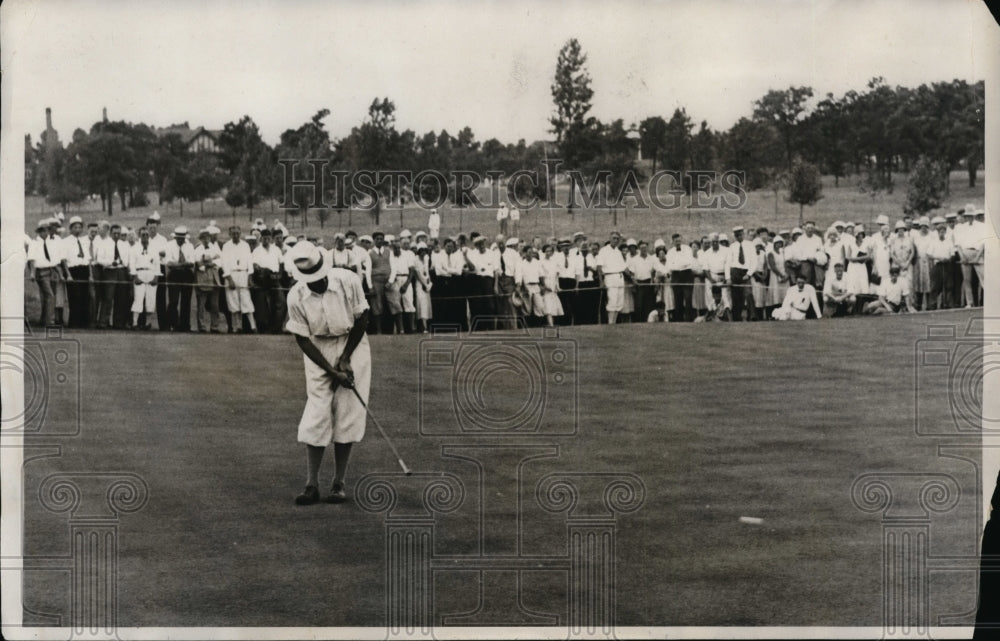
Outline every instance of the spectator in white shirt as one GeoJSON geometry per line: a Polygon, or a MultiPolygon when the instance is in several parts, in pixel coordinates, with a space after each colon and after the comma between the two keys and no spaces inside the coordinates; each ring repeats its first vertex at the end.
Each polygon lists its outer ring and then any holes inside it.
{"type": "Polygon", "coordinates": [[[729,279],[732,287],[733,317],[734,321],[744,321],[744,310],[750,283],[751,276],[756,268],[756,251],[752,243],[744,239],[744,229],[741,225],[733,228],[734,241],[729,250],[729,279]]]}
{"type": "Polygon", "coordinates": [[[834,273],[827,275],[824,285],[824,312],[829,318],[853,314],[856,302],[856,296],[849,290],[843,263],[838,262],[833,265],[834,273]]]}
{"type": "Polygon", "coordinates": [[[713,232],[709,237],[709,246],[703,249],[700,256],[702,265],[706,274],[706,303],[711,307],[712,296],[711,289],[714,285],[719,287],[727,307],[731,306],[729,288],[725,287],[727,280],[728,249],[722,246],[723,235],[713,232]]]}
{"type": "Polygon", "coordinates": [[[191,298],[195,281],[194,268],[194,247],[188,240],[188,229],[183,225],[175,228],[173,235],[174,241],[165,248],[163,261],[165,265],[168,301],[167,306],[167,320],[170,331],[190,332],[191,298]]]}
{"type": "Polygon", "coordinates": [[[110,268],[106,268],[105,272],[113,283],[112,326],[117,329],[127,329],[130,323],[130,312],[132,301],[132,285],[128,270],[128,262],[132,246],[123,235],[130,232],[117,224],[113,224],[110,228],[113,245],[110,268]]]}
{"type": "Polygon", "coordinates": [[[473,240],[474,249],[468,250],[464,255],[470,272],[469,303],[469,310],[473,325],[478,329],[495,329],[495,307],[494,303],[496,294],[499,265],[494,263],[494,255],[486,250],[486,237],[477,235],[473,240]]]}
{"type": "Polygon", "coordinates": [[[928,309],[948,308],[951,297],[952,278],[949,270],[954,249],[953,243],[949,242],[947,235],[947,227],[943,218],[937,216],[931,221],[935,230],[931,239],[927,243],[927,254],[930,261],[930,281],[931,285],[928,302],[928,309]]]}
{"type": "Polygon", "coordinates": [[[90,322],[90,308],[89,291],[91,276],[92,255],[91,251],[92,243],[88,237],[82,235],[83,223],[79,216],[72,216],[69,221],[70,235],[61,240],[61,260],[65,260],[66,272],[66,289],[69,312],[68,326],[74,328],[86,328],[90,322]]]}
{"type": "Polygon", "coordinates": [[[674,315],[671,320],[675,322],[688,322],[693,321],[695,314],[692,304],[693,295],[695,259],[691,248],[683,242],[681,234],[675,232],[672,236],[673,246],[666,252],[666,268],[669,273],[673,297],[674,315]]]}
{"type": "Polygon", "coordinates": [[[515,236],[519,236],[519,223],[521,215],[519,210],[516,205],[511,207],[508,214],[510,221],[510,233],[515,236]]]}
{"type": "MultiPolygon", "coordinates": [[[[161,218],[157,210],[147,217],[146,226],[150,235],[150,247],[158,255],[160,262],[160,281],[164,280],[165,274],[165,262],[166,250],[170,242],[164,235],[159,233],[161,218]]],[[[156,312],[158,327],[160,331],[169,331],[169,326],[167,308],[167,286],[158,286],[156,290],[156,312]]]]}
{"type": "Polygon", "coordinates": [[[558,241],[557,248],[554,258],[557,268],[558,295],[563,311],[563,315],[559,317],[560,324],[567,325],[576,323],[575,311],[576,303],[576,267],[575,260],[572,254],[573,246],[570,238],[563,238],[558,241]]]}
{"type": "Polygon", "coordinates": [[[40,325],[46,327],[55,324],[55,289],[59,277],[57,273],[60,255],[57,251],[57,242],[49,238],[49,230],[48,221],[42,220],[36,227],[36,238],[29,244],[27,253],[28,269],[38,287],[41,306],[40,325]]]}
{"type": "Polygon", "coordinates": [[[520,254],[517,249],[519,242],[515,236],[505,240],[501,234],[497,240],[498,248],[492,253],[498,266],[498,272],[496,282],[496,306],[498,315],[502,318],[501,323],[508,329],[516,329],[516,310],[512,302],[512,295],[515,291],[517,270],[521,260],[520,254]]]}
{"type": "Polygon", "coordinates": [[[506,203],[502,203],[499,209],[497,210],[496,219],[498,223],[500,233],[506,236],[508,233],[508,223],[509,211],[506,203]]]}
{"type": "Polygon", "coordinates": [[[251,256],[253,267],[253,274],[251,291],[258,332],[280,333],[282,329],[282,315],[281,311],[284,307],[284,296],[280,295],[280,274],[282,262],[281,252],[272,242],[272,232],[266,228],[260,231],[260,245],[252,251],[251,256]]]}
{"type": "Polygon", "coordinates": [[[544,244],[543,249],[544,257],[538,261],[541,265],[540,286],[547,323],[550,327],[554,326],[556,318],[563,316],[564,312],[559,295],[559,262],[556,258],[555,247],[551,244],[544,244]]]}
{"type": "Polygon", "coordinates": [[[574,323],[579,324],[594,324],[598,322],[601,297],[601,291],[596,266],[597,261],[595,253],[600,246],[596,243],[581,242],[578,248],[578,254],[571,258],[576,280],[575,289],[576,294],[574,302],[574,323]]]}
{"type": "Polygon", "coordinates": [[[429,236],[431,240],[435,240],[439,238],[441,221],[440,215],[436,208],[431,210],[428,220],[428,224],[429,236]]]}
{"type": "Polygon", "coordinates": [[[106,221],[102,221],[99,225],[99,234],[93,241],[92,271],[96,296],[96,308],[92,311],[96,328],[103,329],[111,327],[114,308],[114,298],[119,279],[118,269],[124,265],[121,259],[121,253],[118,249],[117,240],[110,235],[111,225],[106,221]]]}
{"type": "Polygon", "coordinates": [[[600,280],[606,296],[606,308],[609,324],[616,324],[618,315],[624,307],[624,293],[625,283],[624,279],[625,261],[619,247],[621,235],[612,231],[609,244],[601,248],[597,256],[596,264],[600,280]]]}
{"type": "Polygon", "coordinates": [[[800,273],[796,278],[796,285],[787,291],[782,306],[773,313],[774,320],[805,320],[811,306],[817,318],[822,318],[822,314],[814,287],[806,283],[804,275],[800,273]]]}
{"type": "Polygon", "coordinates": [[[410,333],[415,313],[412,285],[415,278],[413,262],[407,253],[403,252],[400,242],[390,235],[385,238],[390,245],[389,262],[389,276],[386,287],[386,303],[392,322],[395,334],[410,333]]]}
{"type": "Polygon", "coordinates": [[[152,325],[151,321],[156,308],[156,293],[160,276],[160,258],[158,253],[150,244],[149,232],[147,228],[140,228],[139,233],[139,242],[132,248],[132,252],[129,258],[129,272],[132,277],[134,286],[132,312],[132,330],[140,328],[140,316],[144,314],[149,317],[144,327],[149,330],[152,325]]]}
{"type": "Polygon", "coordinates": [[[878,299],[866,304],[863,310],[865,314],[879,315],[884,314],[894,314],[902,311],[904,305],[909,306],[903,282],[899,279],[900,269],[896,265],[889,268],[889,277],[883,280],[877,288],[878,299]]]}
{"type": "Polygon", "coordinates": [[[196,282],[196,315],[198,331],[202,332],[223,333],[221,329],[221,320],[219,303],[222,283],[219,271],[222,256],[221,251],[216,244],[211,241],[211,234],[206,228],[199,232],[199,244],[194,250],[193,259],[195,264],[196,282]]]}
{"type": "Polygon", "coordinates": [[[252,268],[252,252],[248,243],[241,239],[241,229],[237,226],[232,226],[229,230],[231,240],[225,243],[222,248],[222,265],[223,275],[226,286],[226,305],[232,317],[231,323],[233,331],[240,334],[243,330],[243,321],[249,322],[251,332],[256,333],[257,329],[252,299],[249,287],[249,279],[252,268]]]}
{"type": "Polygon", "coordinates": [[[955,245],[959,253],[964,307],[969,308],[982,298],[980,293],[984,285],[984,255],[986,232],[985,224],[975,220],[976,212],[972,205],[967,205],[962,214],[962,222],[954,228],[955,245]],[[978,287],[973,290],[973,274],[978,280],[978,287]]]}
{"type": "Polygon", "coordinates": [[[665,307],[665,303],[661,300],[656,302],[654,305],[654,309],[647,315],[646,322],[648,323],[663,322],[667,322],[667,316],[665,307]]]}
{"type": "Polygon", "coordinates": [[[640,322],[648,316],[654,305],[656,296],[655,285],[653,281],[655,258],[649,254],[649,249],[647,241],[638,241],[637,246],[637,251],[626,259],[626,268],[633,284],[633,303],[636,314],[636,320],[640,322]]]}

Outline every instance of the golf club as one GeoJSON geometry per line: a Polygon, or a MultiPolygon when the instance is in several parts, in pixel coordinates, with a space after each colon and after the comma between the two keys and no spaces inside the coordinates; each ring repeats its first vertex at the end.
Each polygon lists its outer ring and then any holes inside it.
{"type": "Polygon", "coordinates": [[[361,397],[356,388],[353,385],[349,387],[353,392],[366,411],[368,415],[389,446],[403,472],[407,475],[412,475],[412,471],[408,468],[389,437],[376,418],[371,412],[367,405],[361,397]]]}

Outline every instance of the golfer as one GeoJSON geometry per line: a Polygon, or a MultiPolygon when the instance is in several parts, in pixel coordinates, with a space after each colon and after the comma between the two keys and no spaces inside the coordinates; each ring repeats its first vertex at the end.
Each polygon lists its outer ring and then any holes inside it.
{"type": "Polygon", "coordinates": [[[296,282],[287,295],[288,318],[286,328],[293,334],[304,355],[307,401],[298,429],[298,441],[306,445],[308,474],[305,491],[294,499],[297,505],[309,505],[319,502],[319,470],[326,447],[333,441],[336,467],[331,492],[324,500],[330,504],[346,501],[345,476],[353,443],[361,441],[365,433],[366,411],[350,389],[353,385],[367,404],[370,386],[371,360],[369,345],[365,332],[368,320],[368,306],[359,276],[349,269],[331,268],[320,249],[308,241],[302,241],[289,250],[287,263],[296,282]]]}

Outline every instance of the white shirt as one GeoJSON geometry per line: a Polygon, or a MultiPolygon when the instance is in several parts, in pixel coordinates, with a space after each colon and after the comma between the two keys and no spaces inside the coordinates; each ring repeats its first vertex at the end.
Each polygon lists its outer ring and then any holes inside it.
{"type": "Polygon", "coordinates": [[[942,240],[936,233],[932,240],[927,243],[927,255],[931,258],[937,261],[945,261],[950,260],[954,247],[954,245],[948,241],[947,237],[942,240]]]}
{"type": "Polygon", "coordinates": [[[729,249],[729,259],[728,266],[730,269],[735,268],[745,269],[748,273],[755,271],[757,262],[756,251],[752,242],[745,239],[740,242],[732,242],[729,249]],[[743,248],[744,260],[742,264],[739,260],[739,254],[741,246],[743,248]]]}
{"type": "Polygon", "coordinates": [[[902,301],[903,296],[906,294],[902,280],[898,278],[894,284],[891,278],[884,278],[878,288],[878,294],[886,300],[894,305],[899,305],[902,301]]]}
{"type": "Polygon", "coordinates": [[[428,223],[428,227],[431,232],[435,232],[439,231],[440,227],[440,215],[436,212],[434,212],[429,215],[428,223]]]}
{"type": "Polygon", "coordinates": [[[348,334],[353,327],[355,319],[369,308],[359,277],[352,271],[341,269],[331,269],[327,274],[328,283],[327,290],[321,294],[313,293],[304,282],[296,282],[289,291],[287,298],[288,319],[286,325],[288,331],[299,336],[310,337],[314,336],[335,337],[348,334]]]}
{"type": "Polygon", "coordinates": [[[538,285],[543,272],[541,262],[533,259],[534,260],[524,260],[518,265],[517,272],[516,281],[523,285],[538,285]]]}
{"type": "Polygon", "coordinates": [[[509,216],[511,220],[516,221],[520,219],[520,213],[517,207],[514,207],[509,210],[509,216]]]}
{"type": "Polygon", "coordinates": [[[826,275],[823,292],[824,296],[835,297],[841,297],[848,294],[847,280],[845,273],[842,272],[839,280],[837,278],[835,273],[826,275]]]}
{"type": "Polygon", "coordinates": [[[351,250],[353,258],[353,266],[360,271],[360,275],[363,279],[365,284],[370,288],[372,287],[371,280],[371,257],[367,250],[356,244],[351,250]]]}
{"type": "Polygon", "coordinates": [[[188,263],[193,262],[194,254],[194,246],[189,242],[185,240],[180,246],[176,242],[172,242],[167,245],[165,251],[166,254],[163,261],[168,267],[174,264],[183,262],[188,263]]]}
{"type": "Polygon", "coordinates": [[[389,257],[390,270],[388,282],[392,282],[399,276],[408,275],[413,265],[413,261],[402,251],[398,257],[390,252],[389,257]]]}
{"type": "Polygon", "coordinates": [[[57,239],[47,238],[44,240],[37,236],[29,245],[28,252],[28,259],[33,262],[35,269],[42,269],[54,267],[61,261],[61,247],[62,239],[57,239]],[[48,258],[46,258],[45,251],[46,246],[48,249],[48,258]]]}
{"type": "Polygon", "coordinates": [[[558,277],[560,261],[557,260],[560,255],[554,253],[551,258],[542,258],[535,262],[539,262],[541,266],[541,275],[547,288],[555,291],[558,290],[558,277]]]}
{"type": "Polygon", "coordinates": [[[466,256],[467,260],[472,264],[476,275],[481,276],[493,276],[499,269],[499,264],[494,262],[494,257],[492,253],[485,251],[481,253],[477,249],[467,251],[466,256]]]}
{"type": "Polygon", "coordinates": [[[256,267],[270,270],[276,273],[280,270],[282,255],[280,250],[272,244],[266,248],[261,244],[251,253],[252,264],[256,267]]]}
{"type": "MultiPolygon", "coordinates": [[[[149,238],[149,245],[159,256],[159,252],[165,251],[170,242],[164,235],[157,233],[156,235],[149,238]]],[[[138,245],[142,243],[137,243],[138,245]]]]}
{"type": "MultiPolygon", "coordinates": [[[[160,259],[157,251],[150,245],[144,249],[141,242],[134,244],[129,260],[129,270],[131,275],[138,275],[140,271],[148,272],[152,272],[152,275],[158,275],[160,268],[160,259]]],[[[151,275],[147,272],[146,276],[151,275]]]]}
{"type": "Polygon", "coordinates": [[[574,262],[574,258],[572,254],[565,254],[560,252],[553,255],[553,259],[557,266],[557,277],[560,278],[572,279],[576,278],[576,270],[574,262]]]}
{"type": "Polygon", "coordinates": [[[815,288],[809,284],[805,284],[801,292],[797,286],[793,286],[788,289],[785,295],[782,306],[786,308],[792,308],[805,314],[808,310],[811,304],[814,308],[817,318],[821,318],[822,314],[817,299],[815,288]]]}
{"type": "Polygon", "coordinates": [[[728,249],[720,245],[717,251],[711,248],[702,251],[700,255],[701,261],[705,268],[710,274],[727,276],[726,271],[728,260],[728,249]]]}
{"type": "Polygon", "coordinates": [[[956,246],[963,249],[972,250],[982,250],[985,244],[986,230],[986,224],[975,221],[971,224],[963,223],[956,226],[954,230],[954,239],[956,246]]]}
{"type": "Polygon", "coordinates": [[[582,282],[593,282],[596,278],[597,259],[590,253],[585,254],[581,252],[571,259],[571,265],[573,265],[574,272],[577,279],[582,282]]]}
{"type": "Polygon", "coordinates": [[[114,262],[115,241],[109,236],[104,237],[98,236],[94,241],[94,250],[92,258],[94,263],[106,267],[110,267],[114,262]]]}
{"type": "Polygon", "coordinates": [[[221,251],[216,244],[210,242],[207,247],[200,244],[194,249],[193,259],[199,266],[203,265],[213,267],[218,267],[221,263],[221,251]],[[208,261],[206,265],[206,260],[208,261]]]}
{"type": "Polygon", "coordinates": [[[449,254],[447,251],[442,251],[432,255],[432,261],[434,261],[434,256],[441,255],[437,263],[432,262],[435,268],[436,273],[440,276],[458,276],[462,274],[465,263],[465,258],[461,251],[457,250],[449,254]]]}
{"type": "Polygon", "coordinates": [[[604,275],[621,273],[625,270],[626,266],[625,260],[621,253],[620,249],[614,248],[610,244],[602,247],[597,256],[595,265],[601,267],[604,275]]]}
{"type": "Polygon", "coordinates": [[[506,219],[508,216],[509,212],[506,205],[502,205],[497,211],[496,220],[499,221],[506,219]]]}
{"type": "Polygon", "coordinates": [[[501,269],[501,274],[512,277],[516,277],[517,267],[522,262],[521,257],[517,250],[509,247],[502,252],[497,253],[496,263],[501,269]]]}
{"type": "Polygon", "coordinates": [[[354,264],[354,255],[353,251],[346,248],[339,250],[335,248],[331,248],[327,253],[327,258],[331,266],[334,266],[348,268],[353,268],[354,264]]]}
{"type": "MultiPolygon", "coordinates": [[[[60,256],[67,261],[67,267],[75,267],[88,265],[92,262],[91,245],[90,239],[84,236],[78,237],[71,235],[65,238],[60,240],[61,250],[60,256]]],[[[52,246],[50,243],[49,247],[51,254],[52,246]]]]}
{"type": "Polygon", "coordinates": [[[670,247],[666,254],[666,263],[668,271],[678,271],[691,270],[695,268],[695,259],[691,247],[683,244],[678,248],[670,247]]]}
{"type": "Polygon", "coordinates": [[[639,252],[634,256],[630,256],[626,261],[626,265],[635,280],[642,281],[651,280],[653,275],[653,263],[657,261],[654,257],[648,254],[644,258],[639,252]]]}
{"type": "Polygon", "coordinates": [[[250,249],[249,244],[241,239],[236,244],[231,240],[224,244],[221,251],[221,257],[222,267],[225,273],[228,274],[239,271],[247,272],[251,270],[252,262],[252,253],[250,249]]]}
{"type": "Polygon", "coordinates": [[[823,248],[823,240],[819,235],[814,233],[811,237],[803,233],[795,244],[799,246],[798,251],[799,260],[818,260],[818,256],[821,252],[824,253],[823,248]]]}

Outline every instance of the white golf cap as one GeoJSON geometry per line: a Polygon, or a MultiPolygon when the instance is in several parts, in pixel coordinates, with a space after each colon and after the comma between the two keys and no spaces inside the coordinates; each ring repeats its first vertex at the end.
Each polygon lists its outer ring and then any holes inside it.
{"type": "Polygon", "coordinates": [[[286,260],[295,280],[307,283],[318,281],[325,277],[328,271],[328,267],[325,263],[323,252],[319,247],[308,241],[297,242],[288,252],[286,260]]]}
{"type": "Polygon", "coordinates": [[[75,224],[83,224],[83,219],[79,216],[72,216],[69,220],[69,225],[71,226],[75,224]]]}
{"type": "Polygon", "coordinates": [[[160,215],[158,211],[155,211],[147,217],[147,222],[152,221],[159,222],[161,219],[160,215]]]}
{"type": "Polygon", "coordinates": [[[384,241],[388,243],[394,242],[396,239],[395,235],[389,234],[384,236],[384,241]]]}
{"type": "Polygon", "coordinates": [[[507,239],[505,245],[508,246],[516,246],[520,242],[518,238],[516,237],[512,237],[507,239]]]}
{"type": "Polygon", "coordinates": [[[881,214],[876,217],[875,223],[880,226],[889,224],[889,218],[886,214],[881,214]]]}
{"type": "Polygon", "coordinates": [[[173,237],[185,237],[188,235],[188,231],[187,226],[181,225],[176,227],[173,233],[173,237]]]}
{"type": "Polygon", "coordinates": [[[791,234],[794,235],[799,234],[803,234],[804,232],[801,228],[797,227],[795,227],[791,230],[791,234]]]}
{"type": "Polygon", "coordinates": [[[976,211],[976,210],[968,205],[967,205],[965,209],[962,211],[962,215],[965,216],[975,216],[977,212],[976,211]]]}
{"type": "Polygon", "coordinates": [[[737,225],[732,228],[733,233],[740,232],[744,231],[744,227],[741,225],[737,225]]]}
{"type": "Polygon", "coordinates": [[[728,236],[724,233],[720,233],[719,232],[718,237],[719,242],[728,242],[728,236]]]}
{"type": "Polygon", "coordinates": [[[411,232],[407,229],[403,229],[399,234],[399,239],[407,238],[411,238],[412,236],[411,232]]]}
{"type": "Polygon", "coordinates": [[[654,246],[653,244],[654,249],[660,248],[661,247],[665,247],[666,245],[665,241],[661,238],[657,238],[654,242],[654,246]]]}
{"type": "Polygon", "coordinates": [[[358,238],[358,242],[364,242],[373,243],[373,239],[372,236],[366,234],[364,235],[363,235],[358,238]]]}
{"type": "Polygon", "coordinates": [[[423,238],[427,238],[428,234],[424,231],[422,230],[418,230],[414,235],[415,239],[423,237],[423,238]]]}
{"type": "Polygon", "coordinates": [[[894,230],[905,229],[903,230],[907,229],[907,225],[904,221],[900,220],[896,222],[894,226],[894,230]]]}
{"type": "Polygon", "coordinates": [[[936,216],[931,219],[931,224],[935,226],[941,225],[945,225],[946,223],[945,219],[940,216],[936,216]]]}
{"type": "Polygon", "coordinates": [[[626,246],[637,246],[638,243],[637,243],[636,239],[632,238],[628,238],[626,242],[626,246]]]}

